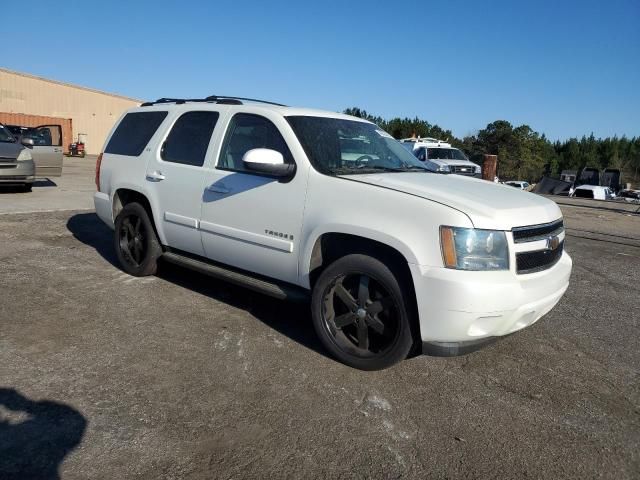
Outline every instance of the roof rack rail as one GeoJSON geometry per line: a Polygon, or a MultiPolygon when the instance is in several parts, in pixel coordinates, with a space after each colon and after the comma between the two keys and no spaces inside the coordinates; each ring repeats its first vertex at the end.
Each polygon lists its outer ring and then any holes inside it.
{"type": "Polygon", "coordinates": [[[211,95],[205,98],[197,99],[161,98],[155,101],[142,103],[141,106],[150,106],[158,104],[164,104],[168,103],[183,104],[189,102],[199,102],[210,103],[225,104],[242,105],[244,101],[254,102],[268,104],[278,106],[285,106],[285,105],[278,103],[262,100],[243,97],[211,95]]]}

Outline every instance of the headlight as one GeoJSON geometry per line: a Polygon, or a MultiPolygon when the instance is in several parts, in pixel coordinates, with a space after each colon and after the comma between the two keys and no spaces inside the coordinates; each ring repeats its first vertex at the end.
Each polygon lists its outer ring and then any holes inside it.
{"type": "Polygon", "coordinates": [[[440,230],[442,253],[445,267],[464,270],[509,270],[509,260],[508,247],[505,233],[501,231],[483,230],[442,226],[440,230]]]}
{"type": "Polygon", "coordinates": [[[17,158],[17,161],[21,161],[32,160],[32,156],[30,150],[26,149],[28,148],[23,148],[20,152],[17,158]]]}
{"type": "Polygon", "coordinates": [[[449,173],[450,171],[450,167],[447,165],[443,165],[438,167],[437,171],[441,172],[445,172],[449,173]]]}

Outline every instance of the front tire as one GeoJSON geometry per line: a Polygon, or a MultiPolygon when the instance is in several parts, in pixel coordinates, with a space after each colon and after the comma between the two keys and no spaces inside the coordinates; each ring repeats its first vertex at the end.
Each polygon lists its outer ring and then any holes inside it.
{"type": "Polygon", "coordinates": [[[338,360],[352,367],[363,370],[378,370],[390,367],[406,358],[414,343],[411,326],[415,315],[412,301],[404,292],[413,291],[409,288],[401,288],[401,281],[388,266],[377,259],[366,255],[352,254],[341,258],[329,266],[319,277],[313,289],[312,298],[312,317],[315,330],[326,349],[338,360]]]}
{"type": "Polygon", "coordinates": [[[122,269],[128,274],[139,277],[153,275],[157,270],[157,261],[162,253],[161,247],[151,220],[145,209],[141,204],[133,202],[124,206],[115,221],[114,237],[116,253],[122,269]]]}

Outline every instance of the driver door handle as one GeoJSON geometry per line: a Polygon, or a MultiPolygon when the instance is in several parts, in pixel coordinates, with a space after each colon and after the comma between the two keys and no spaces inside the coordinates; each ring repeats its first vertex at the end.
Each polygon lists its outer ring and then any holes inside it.
{"type": "Polygon", "coordinates": [[[155,171],[146,175],[146,178],[148,181],[157,182],[164,180],[166,177],[159,171],[155,171]]]}
{"type": "Polygon", "coordinates": [[[206,189],[211,192],[218,193],[229,193],[230,189],[225,186],[224,184],[219,183],[216,183],[209,185],[206,189]]]}

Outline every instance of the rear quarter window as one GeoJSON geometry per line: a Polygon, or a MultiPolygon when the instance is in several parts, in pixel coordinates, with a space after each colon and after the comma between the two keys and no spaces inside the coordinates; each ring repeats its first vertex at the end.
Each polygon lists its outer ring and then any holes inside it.
{"type": "Polygon", "coordinates": [[[127,114],[118,125],[105,149],[105,153],[130,156],[139,156],[147,145],[149,141],[168,114],[168,111],[154,111],[150,112],[132,112],[127,114]]]}

